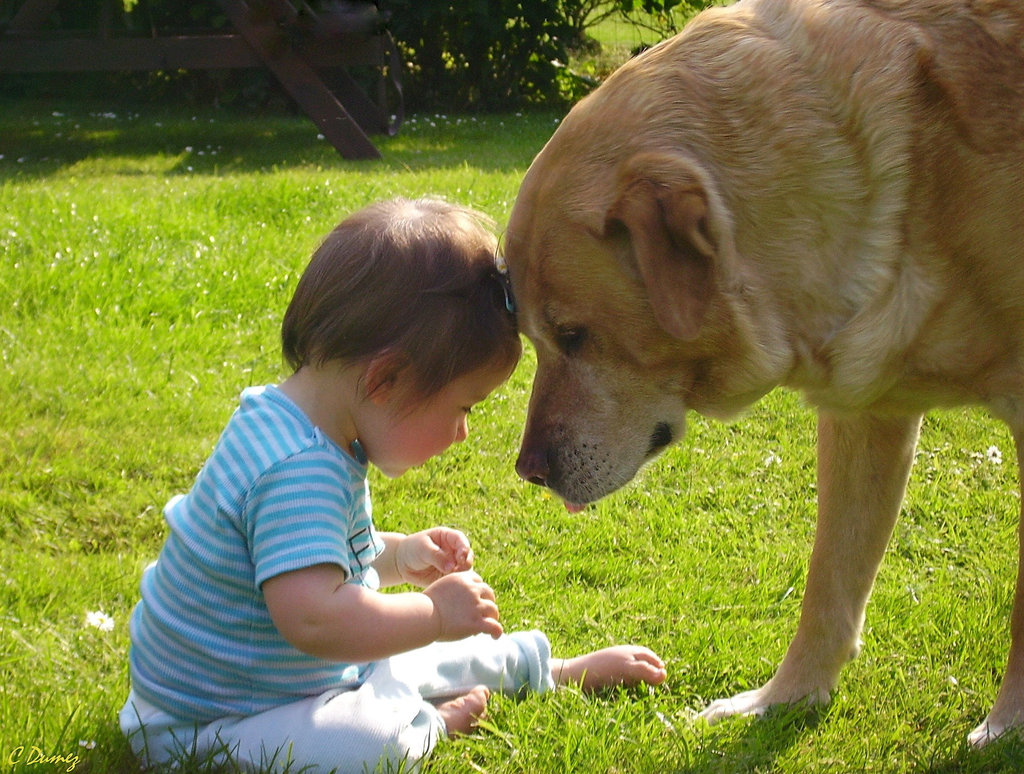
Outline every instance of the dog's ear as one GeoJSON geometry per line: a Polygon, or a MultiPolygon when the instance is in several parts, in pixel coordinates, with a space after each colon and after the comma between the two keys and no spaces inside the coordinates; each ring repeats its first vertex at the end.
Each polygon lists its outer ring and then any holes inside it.
{"type": "Polygon", "coordinates": [[[607,236],[628,231],[630,256],[644,285],[656,319],[665,331],[680,340],[694,340],[699,333],[714,286],[717,249],[716,229],[712,225],[711,203],[708,188],[702,181],[703,176],[695,166],[677,156],[644,153],[636,155],[623,164],[618,177],[615,200],[607,213],[605,227],[607,236]]]}

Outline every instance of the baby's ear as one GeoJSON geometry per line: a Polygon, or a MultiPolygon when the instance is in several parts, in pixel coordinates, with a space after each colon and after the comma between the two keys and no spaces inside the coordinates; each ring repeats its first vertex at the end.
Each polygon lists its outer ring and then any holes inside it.
{"type": "Polygon", "coordinates": [[[400,356],[396,352],[386,351],[374,356],[369,360],[362,381],[365,396],[372,401],[379,404],[387,401],[393,397],[401,374],[407,363],[407,358],[400,356]]]}

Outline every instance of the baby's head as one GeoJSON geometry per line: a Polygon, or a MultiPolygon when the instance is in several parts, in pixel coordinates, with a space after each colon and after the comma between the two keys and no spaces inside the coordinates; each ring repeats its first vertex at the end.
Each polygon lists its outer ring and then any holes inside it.
{"type": "Polygon", "coordinates": [[[401,373],[411,400],[427,400],[457,378],[485,367],[512,371],[523,351],[514,315],[507,307],[504,279],[496,265],[497,242],[488,219],[478,212],[436,199],[424,198],[415,200],[397,199],[372,204],[341,221],[315,252],[300,281],[282,322],[283,355],[294,370],[334,361],[361,363],[385,355],[401,373]]]}

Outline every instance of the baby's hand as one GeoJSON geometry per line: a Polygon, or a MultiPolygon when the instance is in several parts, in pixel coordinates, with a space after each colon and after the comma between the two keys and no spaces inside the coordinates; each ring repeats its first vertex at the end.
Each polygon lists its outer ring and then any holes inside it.
{"type": "Polygon", "coordinates": [[[467,571],[447,575],[426,588],[423,593],[433,600],[436,613],[440,620],[440,633],[437,640],[448,641],[461,639],[480,633],[489,634],[496,639],[502,635],[504,629],[498,620],[498,609],[493,591],[476,572],[467,571]]]}
{"type": "Polygon", "coordinates": [[[406,536],[398,545],[396,551],[396,566],[400,575],[404,581],[424,588],[445,575],[471,569],[473,565],[473,555],[468,539],[461,531],[443,527],[437,527],[406,536]]]}

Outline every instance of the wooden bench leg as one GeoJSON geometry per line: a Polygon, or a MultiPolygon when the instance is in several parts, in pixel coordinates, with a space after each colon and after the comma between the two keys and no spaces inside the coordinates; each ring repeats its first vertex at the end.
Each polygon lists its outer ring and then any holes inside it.
{"type": "Polygon", "coordinates": [[[294,51],[286,37],[279,29],[270,13],[261,13],[243,0],[218,0],[230,21],[302,110],[313,120],[325,137],[346,159],[380,159],[380,153],[315,71],[294,51]]]}

